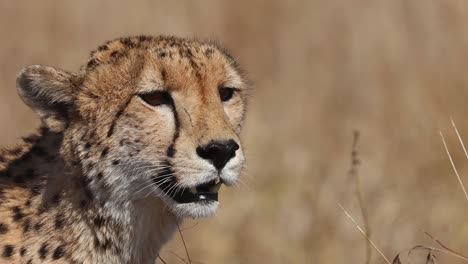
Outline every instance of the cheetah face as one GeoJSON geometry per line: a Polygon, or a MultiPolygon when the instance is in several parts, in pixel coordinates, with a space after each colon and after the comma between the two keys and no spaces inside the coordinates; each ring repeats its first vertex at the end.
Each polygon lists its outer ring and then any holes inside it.
{"type": "MultiPolygon", "coordinates": [[[[133,139],[143,143],[142,147],[138,149],[137,159],[124,162],[122,168],[137,168],[125,174],[141,175],[149,183],[143,186],[149,190],[136,190],[136,195],[149,196],[148,192],[152,192],[173,208],[178,215],[197,217],[211,215],[216,211],[218,204],[218,192],[223,184],[229,186],[236,182],[243,165],[244,157],[240,141],[237,132],[243,117],[237,114],[244,109],[243,103],[242,92],[235,83],[226,83],[227,86],[214,86],[203,95],[203,89],[187,90],[168,90],[162,87],[158,87],[154,90],[141,90],[137,93],[134,106],[139,114],[144,114],[143,118],[124,120],[130,128],[139,128],[132,133],[133,139]],[[136,124],[143,124],[151,128],[150,135],[136,124]],[[195,102],[191,101],[198,97],[201,101],[195,102]],[[161,136],[157,139],[152,136],[157,134],[161,136]],[[210,96],[205,100],[201,100],[205,96],[210,96]],[[149,142],[158,142],[156,146],[149,142]],[[159,153],[155,157],[150,153],[159,153]]],[[[125,147],[120,150],[126,152],[125,147]]]]}
{"type": "Polygon", "coordinates": [[[23,71],[18,78],[18,87],[24,101],[34,108],[50,128],[64,133],[64,146],[62,152],[78,161],[98,199],[112,204],[134,202],[150,199],[161,201],[179,217],[204,217],[214,214],[218,206],[218,192],[222,185],[230,186],[236,183],[244,163],[243,149],[239,136],[245,115],[247,96],[246,83],[232,58],[214,44],[167,37],[151,38],[142,37],[116,40],[100,47],[92,56],[86,68],[77,75],[42,66],[33,66],[23,71]],[[30,92],[37,87],[55,87],[54,92],[30,92]],[[45,99],[37,100],[38,96],[53,96],[46,108],[40,105],[45,99]]]}
{"type": "MultiPolygon", "coordinates": [[[[231,186],[237,181],[244,162],[244,157],[239,136],[244,111],[245,91],[240,88],[243,84],[238,77],[231,79],[232,72],[227,75],[219,75],[217,79],[206,70],[213,82],[211,85],[206,83],[200,86],[198,77],[189,75],[185,76],[178,76],[178,65],[175,69],[171,66],[163,69],[146,68],[137,90],[128,106],[128,114],[121,118],[120,132],[115,131],[117,138],[127,138],[122,146],[115,146],[120,155],[133,158],[122,159],[119,167],[124,170],[124,175],[137,175],[138,181],[134,194],[137,199],[153,195],[161,199],[175,211],[180,216],[198,217],[212,215],[218,207],[218,191],[222,185],[231,186]]],[[[221,66],[225,68],[227,63],[221,66]]]]}

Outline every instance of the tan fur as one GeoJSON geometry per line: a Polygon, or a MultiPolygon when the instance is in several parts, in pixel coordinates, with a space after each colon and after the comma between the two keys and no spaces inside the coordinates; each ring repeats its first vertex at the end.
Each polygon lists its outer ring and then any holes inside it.
{"type": "MultiPolygon", "coordinates": [[[[173,37],[151,37],[141,36],[110,41],[93,52],[86,66],[74,73],[43,66],[29,66],[18,75],[18,91],[23,100],[40,115],[44,125],[37,134],[26,138],[17,147],[1,150],[0,158],[0,263],[153,263],[161,247],[170,237],[176,227],[176,222],[186,217],[208,216],[213,213],[217,205],[207,206],[176,203],[159,191],[155,176],[170,167],[171,175],[182,189],[203,183],[215,173],[212,165],[197,156],[196,148],[213,141],[233,140],[240,145],[239,135],[245,115],[247,95],[247,85],[234,60],[219,45],[173,37]],[[137,94],[154,90],[169,91],[175,106],[151,107],[143,102],[137,94]],[[230,87],[238,89],[231,101],[222,103],[218,90],[221,87],[230,87]]],[[[242,149],[238,149],[235,156],[218,175],[227,186],[235,183],[243,163],[242,149]]]]}

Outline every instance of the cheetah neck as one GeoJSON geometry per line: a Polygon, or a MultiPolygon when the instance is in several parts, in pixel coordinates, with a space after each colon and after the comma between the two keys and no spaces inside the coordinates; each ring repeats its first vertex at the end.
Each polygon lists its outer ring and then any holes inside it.
{"type": "Polygon", "coordinates": [[[0,169],[6,172],[12,186],[20,186],[31,200],[29,208],[22,209],[23,219],[21,224],[26,225],[26,220],[35,227],[40,223],[40,228],[35,228],[23,236],[23,244],[31,247],[52,246],[57,239],[67,249],[65,257],[78,263],[154,263],[163,244],[167,242],[176,229],[177,223],[175,218],[161,201],[153,199],[134,201],[115,201],[105,200],[99,195],[90,194],[85,177],[81,171],[74,166],[69,166],[61,152],[63,135],[43,130],[40,135],[27,138],[23,144],[13,150],[5,150],[1,156],[6,162],[0,164],[0,169]],[[28,171],[32,175],[25,175],[28,171]]]}

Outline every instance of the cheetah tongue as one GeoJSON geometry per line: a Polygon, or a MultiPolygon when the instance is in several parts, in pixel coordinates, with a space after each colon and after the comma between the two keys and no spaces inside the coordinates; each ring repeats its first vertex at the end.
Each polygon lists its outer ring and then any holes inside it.
{"type": "Polygon", "coordinates": [[[198,193],[196,187],[192,187],[189,189],[192,194],[197,194],[198,193]]]}

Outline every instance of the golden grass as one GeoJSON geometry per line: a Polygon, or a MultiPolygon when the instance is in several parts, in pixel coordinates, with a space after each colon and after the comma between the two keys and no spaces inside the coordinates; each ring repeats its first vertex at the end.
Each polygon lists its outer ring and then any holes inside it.
{"type": "MultiPolygon", "coordinates": [[[[383,253],[371,239],[368,231],[364,230],[344,207],[339,202],[338,205],[345,214],[352,222],[358,230],[364,237],[370,246],[375,249],[386,263],[391,264],[395,264],[412,263],[414,260],[409,260],[412,252],[416,250],[422,250],[427,251],[427,255],[424,256],[426,264],[437,264],[437,258],[434,253],[435,252],[442,253],[468,262],[468,258],[463,254],[452,249],[447,246],[442,242],[426,231],[423,231],[425,235],[429,237],[436,244],[442,248],[417,245],[410,249],[397,254],[391,263],[383,253]],[[408,253],[403,258],[405,261],[402,260],[402,253],[408,253]]],[[[355,132],[351,155],[352,159],[351,168],[349,172],[350,176],[359,179],[359,176],[357,170],[357,166],[360,162],[357,156],[357,151],[356,147],[359,137],[359,133],[355,132]]],[[[451,165],[467,201],[468,201],[468,196],[464,185],[459,174],[447,145],[445,138],[442,132],[440,132],[442,142],[451,165]]],[[[358,182],[356,196],[357,196],[362,213],[362,217],[366,226],[368,221],[368,216],[362,202],[361,192],[359,188],[359,182],[358,182]]],[[[455,132],[467,159],[468,159],[468,154],[455,122],[451,119],[452,126],[455,132]]],[[[366,256],[366,264],[369,260],[368,254],[366,256]]],[[[424,260],[423,258],[418,261],[424,260]]]]}
{"type": "Polygon", "coordinates": [[[366,233],[359,225],[356,221],[344,207],[340,204],[338,204],[341,209],[346,215],[353,223],[356,227],[366,239],[372,246],[380,255],[386,263],[391,264],[390,262],[382,252],[376,245],[368,236],[366,233]]]}

